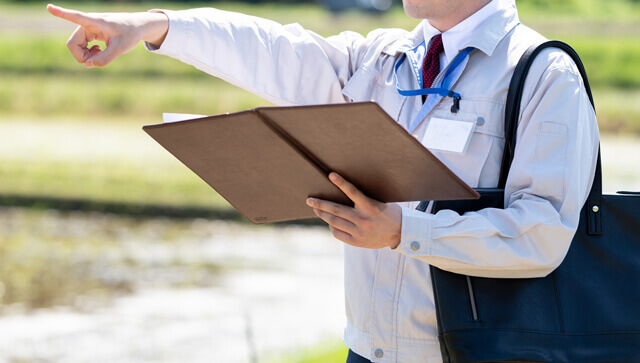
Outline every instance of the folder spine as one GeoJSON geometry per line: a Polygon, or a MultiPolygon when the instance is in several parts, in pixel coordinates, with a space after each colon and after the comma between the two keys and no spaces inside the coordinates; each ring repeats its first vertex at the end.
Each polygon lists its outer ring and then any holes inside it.
{"type": "Polygon", "coordinates": [[[266,125],[277,135],[286,142],[303,157],[318,170],[328,177],[331,170],[314,155],[310,152],[300,143],[296,140],[284,130],[266,116],[261,113],[259,109],[255,109],[254,111],[261,121],[266,125]]]}

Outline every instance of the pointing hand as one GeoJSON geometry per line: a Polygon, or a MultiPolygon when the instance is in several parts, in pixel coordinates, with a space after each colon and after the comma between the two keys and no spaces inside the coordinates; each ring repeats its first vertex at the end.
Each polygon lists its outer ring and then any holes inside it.
{"type": "Polygon", "coordinates": [[[67,46],[76,60],[80,63],[84,63],[86,67],[104,67],[121,55],[133,50],[142,39],[156,46],[161,45],[168,31],[169,23],[167,16],[161,13],[87,13],[63,8],[49,4],[46,9],[53,15],[79,25],[67,42],[67,46]],[[89,42],[96,40],[105,43],[106,48],[102,49],[97,45],[87,48],[89,42]]]}

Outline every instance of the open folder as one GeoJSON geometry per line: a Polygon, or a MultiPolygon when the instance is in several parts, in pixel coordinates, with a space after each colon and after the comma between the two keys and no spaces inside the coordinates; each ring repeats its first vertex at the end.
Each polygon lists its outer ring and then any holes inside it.
{"type": "Polygon", "coordinates": [[[311,196],[348,205],[354,205],[327,177],[332,170],[343,176],[370,197],[382,202],[469,199],[479,198],[479,194],[466,184],[387,114],[374,102],[290,107],[265,107],[236,113],[198,118],[142,127],[147,133],[212,187],[252,223],[266,223],[315,217],[313,210],[305,204],[306,198],[311,196]]]}

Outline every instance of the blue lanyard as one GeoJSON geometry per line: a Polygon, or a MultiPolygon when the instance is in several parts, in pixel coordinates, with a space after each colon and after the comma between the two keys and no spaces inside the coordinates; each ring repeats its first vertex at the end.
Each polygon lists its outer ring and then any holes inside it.
{"type": "MultiPolygon", "coordinates": [[[[403,63],[407,57],[404,53],[394,66],[394,76],[398,92],[404,96],[412,96],[436,94],[442,97],[449,97],[453,98],[453,104],[451,111],[455,113],[460,109],[459,102],[461,98],[460,94],[449,89],[451,85],[450,76],[462,63],[475,48],[473,47],[467,47],[457,54],[445,72],[443,77],[436,87],[432,88],[423,88],[410,90],[402,89],[399,85],[397,74],[398,69],[403,63]]],[[[412,132],[418,124],[435,105],[434,103],[432,106],[428,100],[423,106],[418,115],[412,124],[409,131],[412,132]]],[[[417,72],[417,68],[415,64],[413,64],[414,72],[417,72]]],[[[419,81],[422,78],[416,74],[419,81]]]]}

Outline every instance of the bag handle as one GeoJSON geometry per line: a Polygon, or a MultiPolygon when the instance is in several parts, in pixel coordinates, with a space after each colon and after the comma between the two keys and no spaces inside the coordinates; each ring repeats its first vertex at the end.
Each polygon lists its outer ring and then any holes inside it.
{"type": "MultiPolygon", "coordinates": [[[[576,51],[566,43],[559,41],[553,40],[538,44],[534,44],[526,50],[520,59],[514,71],[509,87],[505,109],[505,118],[504,122],[505,132],[505,144],[498,188],[504,189],[515,152],[517,135],[517,129],[521,104],[522,93],[527,75],[536,56],[543,50],[547,48],[557,48],[568,54],[574,61],[579,71],[585,86],[586,91],[590,101],[595,110],[594,102],[585,69],[576,51]]],[[[589,234],[602,234],[602,222],[600,210],[600,205],[602,193],[602,181],[600,149],[598,153],[596,169],[593,185],[587,200],[588,226],[589,234]]]]}

